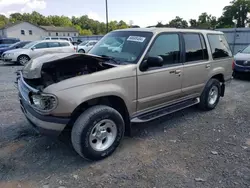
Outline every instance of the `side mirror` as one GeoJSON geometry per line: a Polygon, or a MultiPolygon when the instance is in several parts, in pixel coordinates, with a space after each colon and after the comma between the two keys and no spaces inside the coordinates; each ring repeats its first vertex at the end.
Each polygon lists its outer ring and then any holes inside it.
{"type": "Polygon", "coordinates": [[[239,49],[238,51],[239,53],[242,52],[242,49],[239,49]]]}
{"type": "Polygon", "coordinates": [[[20,47],[18,46],[14,47],[17,49],[20,47]]]}
{"type": "Polygon", "coordinates": [[[32,47],[31,50],[34,51],[35,49],[35,47],[32,47]]]}
{"type": "Polygon", "coordinates": [[[141,63],[140,68],[143,72],[144,71],[151,67],[159,67],[163,66],[163,58],[159,56],[155,56],[153,57],[149,57],[141,63]]]}

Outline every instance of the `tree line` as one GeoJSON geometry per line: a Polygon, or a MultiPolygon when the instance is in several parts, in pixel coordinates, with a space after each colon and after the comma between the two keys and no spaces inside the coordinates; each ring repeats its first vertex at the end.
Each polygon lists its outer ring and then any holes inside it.
{"type": "MultiPolygon", "coordinates": [[[[74,17],[70,18],[65,16],[56,16],[58,15],[45,16],[35,11],[31,12],[33,13],[16,13],[10,14],[9,19],[5,16],[0,14],[0,28],[4,27],[5,25],[22,21],[26,21],[32,23],[36,25],[46,26],[55,25],[53,26],[70,27],[74,27],[78,30],[80,35],[100,35],[105,34],[107,30],[106,25],[105,23],[101,22],[91,19],[86,15],[79,17],[74,17]]],[[[109,31],[110,31],[118,29],[128,28],[129,26],[127,23],[122,20],[120,21],[113,21],[109,22],[109,31]]]]}
{"type": "Polygon", "coordinates": [[[233,0],[230,4],[230,5],[224,7],[223,10],[221,17],[217,18],[205,12],[201,14],[198,18],[199,19],[190,19],[189,22],[178,16],[176,16],[176,18],[172,20],[168,23],[166,24],[161,23],[163,22],[158,22],[155,27],[166,27],[187,28],[191,28],[210,29],[223,28],[244,27],[248,26],[250,22],[250,18],[248,17],[248,13],[250,13],[250,0],[233,0]]]}
{"type": "MultiPolygon", "coordinates": [[[[250,23],[250,19],[248,17],[248,13],[250,13],[250,0],[233,0],[229,5],[224,7],[221,17],[217,18],[205,12],[200,15],[197,19],[191,19],[187,21],[182,18],[178,16],[174,19],[168,23],[164,24],[162,22],[158,22],[155,27],[160,27],[193,28],[209,29],[222,28],[242,27],[246,27],[250,23]]],[[[9,19],[5,16],[0,14],[0,28],[5,26],[5,25],[22,21],[26,21],[37,25],[48,26],[50,25],[66,27],[75,27],[79,31],[80,35],[101,35],[106,33],[106,24],[89,18],[86,14],[80,17],[74,17],[74,16],[70,18],[66,16],[59,16],[55,15],[45,16],[35,11],[31,13],[14,13],[9,16],[9,19]]],[[[109,31],[131,27],[133,23],[132,21],[128,24],[122,20],[120,21],[113,21],[109,22],[109,31]]]]}

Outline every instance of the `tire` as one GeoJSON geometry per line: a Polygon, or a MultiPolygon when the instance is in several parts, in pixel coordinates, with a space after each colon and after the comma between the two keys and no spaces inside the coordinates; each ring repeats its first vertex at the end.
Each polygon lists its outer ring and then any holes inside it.
{"type": "Polygon", "coordinates": [[[234,71],[233,72],[233,78],[235,79],[239,79],[239,77],[240,77],[238,72],[234,71]]]}
{"type": "Polygon", "coordinates": [[[85,53],[85,50],[81,49],[77,51],[79,52],[77,53],[85,53]]]}
{"type": "Polygon", "coordinates": [[[24,65],[23,66],[27,64],[30,59],[29,56],[25,55],[20,55],[17,59],[18,64],[24,65]]]}
{"type": "Polygon", "coordinates": [[[220,82],[216,79],[210,79],[206,85],[204,89],[200,98],[199,108],[203,110],[208,111],[214,109],[217,105],[220,99],[221,93],[221,86],[220,82]],[[210,94],[212,94],[212,92],[214,97],[212,98],[210,94]],[[212,99],[214,100],[209,100],[212,99]],[[217,92],[217,96],[216,94],[217,92]]]}
{"type": "Polygon", "coordinates": [[[71,134],[71,138],[72,144],[75,150],[79,155],[88,160],[95,161],[103,159],[107,157],[113,153],[116,149],[120,143],[124,135],[125,130],[125,126],[124,121],[120,113],[114,109],[110,107],[102,105],[98,105],[90,108],[85,111],[79,116],[74,125],[71,134]],[[99,128],[105,127],[106,126],[110,126],[110,134],[107,127],[103,134],[99,135],[102,138],[97,138],[99,128]],[[101,148],[98,146],[107,146],[101,148]],[[105,133],[106,135],[106,141],[105,139],[105,133]]]}

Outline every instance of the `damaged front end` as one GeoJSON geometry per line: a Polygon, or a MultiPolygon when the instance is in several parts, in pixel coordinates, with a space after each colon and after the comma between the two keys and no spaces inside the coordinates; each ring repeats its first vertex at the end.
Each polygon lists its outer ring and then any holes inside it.
{"type": "Polygon", "coordinates": [[[54,94],[45,92],[45,88],[51,85],[74,77],[93,73],[111,68],[115,66],[111,64],[107,63],[107,59],[96,56],[93,56],[81,54],[64,54],[49,54],[32,60],[25,66],[23,70],[17,72],[17,85],[19,93],[20,106],[23,112],[26,117],[37,130],[41,133],[53,135],[57,135],[63,130],[70,120],[70,116],[57,116],[53,115],[53,110],[56,109],[59,104],[58,99],[54,94]]]}
{"type": "Polygon", "coordinates": [[[28,63],[24,68],[22,72],[25,82],[32,87],[36,88],[36,89],[41,91],[48,86],[62,81],[71,78],[78,76],[95,73],[96,72],[105,70],[114,67],[114,65],[103,63],[107,61],[107,59],[97,56],[88,55],[84,54],[64,54],[61,53],[57,54],[48,54],[41,57],[35,59],[28,63]]]}
{"type": "Polygon", "coordinates": [[[25,102],[30,106],[37,112],[41,114],[48,114],[56,108],[58,103],[57,97],[52,94],[44,93],[43,90],[47,87],[51,85],[62,81],[68,79],[78,76],[85,75],[108,69],[114,67],[114,65],[106,63],[107,59],[97,56],[93,56],[82,54],[64,54],[49,54],[35,59],[31,61],[25,66],[23,70],[17,73],[17,82],[21,103],[25,102]]]}

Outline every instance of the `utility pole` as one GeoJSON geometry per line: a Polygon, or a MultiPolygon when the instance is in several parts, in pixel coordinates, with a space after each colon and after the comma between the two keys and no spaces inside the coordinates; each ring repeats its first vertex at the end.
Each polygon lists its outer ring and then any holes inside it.
{"type": "Polygon", "coordinates": [[[107,0],[105,0],[106,6],[106,32],[108,33],[109,32],[109,28],[108,17],[108,4],[107,0]]]}

